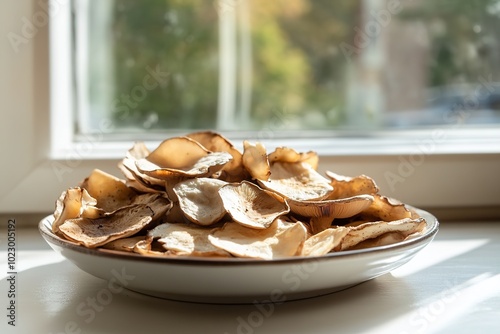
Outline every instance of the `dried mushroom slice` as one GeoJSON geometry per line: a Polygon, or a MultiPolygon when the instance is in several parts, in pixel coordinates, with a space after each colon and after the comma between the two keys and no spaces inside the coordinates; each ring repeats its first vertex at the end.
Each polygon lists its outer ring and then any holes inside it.
{"type": "Polygon", "coordinates": [[[238,223],[251,228],[260,229],[264,229],[270,226],[275,219],[289,212],[289,207],[285,200],[277,194],[263,189],[254,184],[247,181],[244,181],[238,184],[228,184],[219,189],[219,194],[222,200],[225,209],[233,219],[238,223]]]}
{"type": "Polygon", "coordinates": [[[109,242],[114,240],[131,236],[135,234],[147,226],[152,222],[153,211],[148,205],[138,205],[136,206],[130,206],[117,210],[112,214],[107,216],[94,219],[86,218],[81,218],[69,219],[59,226],[59,230],[63,233],[65,237],[82,245],[89,248],[93,248],[101,246],[109,242]]]}
{"type": "Polygon", "coordinates": [[[82,188],[82,197],[81,202],[82,204],[80,217],[87,218],[97,218],[105,215],[106,213],[104,210],[97,207],[97,201],[91,196],[90,195],[86,189],[82,188]]]}
{"type": "Polygon", "coordinates": [[[332,221],[335,218],[347,218],[355,215],[370,207],[374,199],[372,195],[359,195],[353,197],[334,200],[318,200],[302,201],[290,200],[288,201],[292,212],[293,212],[306,217],[331,217],[332,221]]]}
{"type": "Polygon", "coordinates": [[[133,251],[136,253],[143,255],[152,256],[167,256],[172,255],[172,254],[164,249],[160,244],[155,241],[154,242],[152,237],[146,236],[147,237],[143,240],[139,241],[134,247],[133,251]]]}
{"type": "Polygon", "coordinates": [[[158,186],[153,186],[150,184],[145,184],[143,181],[144,179],[139,180],[139,176],[137,176],[137,179],[127,179],[126,182],[127,186],[128,186],[139,192],[144,193],[159,193],[164,191],[164,185],[160,187],[158,186]]]}
{"type": "Polygon", "coordinates": [[[287,221],[279,217],[276,221],[278,225],[277,232],[275,236],[276,242],[271,242],[271,245],[274,259],[293,256],[297,256],[303,248],[304,243],[308,236],[306,228],[302,222],[293,222],[287,221]]]}
{"type": "Polygon", "coordinates": [[[232,159],[231,155],[226,152],[214,152],[206,155],[198,160],[191,166],[184,166],[183,169],[162,168],[145,159],[138,160],[136,163],[139,170],[147,175],[164,180],[164,189],[167,194],[168,198],[172,200],[173,205],[168,215],[169,221],[179,223],[184,221],[184,215],[181,210],[179,201],[173,189],[175,185],[188,179],[211,176],[222,168],[226,163],[232,159]]]}
{"type": "Polygon", "coordinates": [[[54,213],[54,221],[52,225],[52,230],[54,233],[59,234],[59,226],[64,223],[67,219],[80,218],[82,215],[91,218],[96,218],[102,215],[104,213],[95,207],[97,200],[90,196],[86,190],[79,187],[72,187],[63,192],[56,202],[56,207],[54,213]]]}
{"type": "Polygon", "coordinates": [[[157,239],[164,249],[177,255],[188,256],[230,256],[227,252],[215,246],[209,242],[208,237],[212,230],[211,229],[195,226],[190,226],[183,224],[179,224],[163,223],[148,232],[148,236],[153,239],[157,239]]]}
{"type": "Polygon", "coordinates": [[[171,191],[172,187],[177,183],[188,178],[209,176],[217,172],[228,162],[233,158],[228,152],[218,152],[212,153],[205,148],[193,139],[185,137],[175,137],[163,141],[156,149],[146,156],[138,155],[123,161],[122,164],[136,179],[139,183],[147,188],[159,186],[162,191],[166,191],[171,199],[174,195],[171,191]],[[129,165],[133,162],[133,166],[129,165]]]}
{"type": "Polygon", "coordinates": [[[349,232],[349,228],[343,227],[337,227],[333,228],[329,228],[325,229],[319,233],[311,236],[305,241],[301,254],[303,256],[320,256],[324,255],[328,253],[333,249],[339,246],[343,239],[347,234],[349,232]]]}
{"type": "Polygon", "coordinates": [[[366,194],[373,195],[378,193],[379,189],[374,180],[366,175],[361,175],[354,177],[350,177],[337,174],[330,171],[326,171],[326,175],[331,179],[331,184],[334,189],[332,193],[328,196],[328,199],[337,199],[350,197],[358,195],[366,194]]]}
{"type": "Polygon", "coordinates": [[[135,142],[133,146],[127,151],[126,155],[118,165],[118,167],[123,173],[127,180],[135,180],[136,176],[138,172],[135,166],[135,161],[146,157],[150,154],[149,150],[143,142],[135,142]]]}
{"type": "Polygon", "coordinates": [[[59,231],[59,226],[67,219],[76,218],[80,216],[80,211],[82,206],[81,199],[81,188],[77,187],[78,188],[70,188],[64,191],[60,196],[56,202],[56,206],[55,210],[53,214],[54,218],[54,222],[52,224],[52,232],[57,234],[59,231]]]}
{"type": "Polygon", "coordinates": [[[288,200],[291,212],[298,214],[304,217],[311,217],[310,221],[311,231],[314,234],[318,233],[331,226],[336,219],[341,219],[354,216],[369,207],[373,201],[373,197],[369,195],[359,195],[354,197],[335,200],[303,201],[288,200]]]}
{"type": "Polygon", "coordinates": [[[240,182],[248,177],[248,173],[243,166],[242,158],[242,153],[237,149],[233,145],[227,138],[218,133],[210,131],[201,131],[188,134],[185,136],[196,141],[210,151],[215,152],[226,152],[232,155],[232,160],[230,161],[221,169],[219,179],[229,182],[240,182]]]}
{"type": "Polygon", "coordinates": [[[354,246],[347,249],[348,250],[364,249],[369,248],[382,246],[394,244],[405,240],[408,237],[398,232],[389,232],[379,236],[375,238],[368,239],[361,242],[354,246]]]}
{"type": "Polygon", "coordinates": [[[166,194],[156,193],[147,193],[141,194],[136,196],[130,204],[130,206],[143,205],[147,205],[153,211],[152,220],[155,221],[159,220],[165,216],[170,211],[172,207],[172,203],[166,196],[166,194]]]}
{"type": "Polygon", "coordinates": [[[221,228],[216,229],[207,237],[213,245],[226,251],[237,257],[262,259],[269,260],[297,255],[302,249],[304,243],[307,237],[307,230],[301,222],[289,222],[282,219],[276,219],[269,228],[260,230],[249,228],[234,222],[228,222],[221,228]]]}
{"type": "Polygon", "coordinates": [[[271,175],[268,181],[259,179],[258,182],[264,188],[280,194],[287,199],[298,201],[321,200],[334,190],[330,184],[330,181],[322,176],[312,168],[309,164],[302,162],[293,163],[279,162],[275,162],[271,167],[271,175]]]}
{"type": "Polygon", "coordinates": [[[166,181],[166,188],[169,197],[174,195],[171,192],[172,187],[179,182],[188,178],[201,177],[207,177],[212,175],[224,167],[232,158],[231,154],[224,152],[210,152],[198,142],[188,137],[174,137],[164,141],[153,151],[146,158],[138,159],[135,163],[137,169],[142,173],[154,178],[166,181]]]}
{"type": "Polygon", "coordinates": [[[122,251],[127,252],[134,252],[134,249],[136,245],[140,242],[145,240],[147,236],[134,236],[130,237],[114,240],[103,245],[102,248],[110,250],[122,251]]]}
{"type": "Polygon", "coordinates": [[[173,137],[163,141],[162,143],[145,158],[150,162],[162,168],[166,168],[183,170],[188,166],[192,166],[203,157],[209,154],[210,152],[195,140],[187,137],[173,137]]]}
{"type": "Polygon", "coordinates": [[[271,173],[269,161],[267,155],[266,149],[261,143],[257,143],[253,144],[245,140],[243,143],[244,150],[242,160],[243,165],[253,179],[267,181],[271,173]]]}
{"type": "Polygon", "coordinates": [[[128,151],[126,156],[134,157],[134,158],[138,159],[147,157],[151,152],[147,147],[144,142],[135,142],[132,148],[128,151]]]}
{"type": "Polygon", "coordinates": [[[119,208],[128,205],[136,194],[137,193],[127,186],[124,181],[110,174],[98,169],[94,169],[90,175],[82,182],[81,187],[86,189],[91,196],[96,199],[97,203],[96,206],[106,212],[112,212],[119,208]]]}
{"type": "Polygon", "coordinates": [[[226,213],[222,200],[217,191],[223,186],[227,184],[227,182],[217,179],[207,178],[196,178],[181,182],[174,186],[173,190],[177,197],[180,208],[184,214],[190,221],[199,225],[206,226],[211,225],[219,221],[226,213]]]}
{"type": "Polygon", "coordinates": [[[340,244],[335,250],[347,250],[357,245],[366,240],[376,238],[387,233],[399,233],[405,238],[410,235],[415,233],[422,232],[426,226],[426,221],[422,218],[415,219],[407,218],[389,222],[385,221],[368,222],[354,227],[348,227],[349,231],[340,244]]]}
{"type": "Polygon", "coordinates": [[[373,202],[369,207],[362,212],[362,215],[370,217],[373,219],[385,221],[392,221],[407,218],[411,218],[413,214],[404,204],[394,199],[383,196],[376,194],[373,202]]]}
{"type": "Polygon", "coordinates": [[[149,157],[145,159],[141,159],[136,162],[137,169],[141,172],[149,176],[159,179],[167,181],[198,177],[207,177],[212,175],[222,169],[232,158],[231,154],[224,152],[214,152],[203,156],[197,160],[187,159],[191,163],[180,166],[172,167],[162,167],[149,160],[149,157]]]}
{"type": "Polygon", "coordinates": [[[149,151],[143,142],[136,142],[131,149],[127,151],[126,156],[118,165],[118,167],[122,172],[126,178],[126,184],[132,188],[144,193],[149,192],[155,192],[164,191],[164,181],[162,180],[151,177],[139,171],[136,166],[136,161],[147,157],[151,153],[149,151]]]}
{"type": "Polygon", "coordinates": [[[271,165],[276,162],[287,162],[289,163],[304,162],[310,165],[313,169],[317,170],[318,165],[319,161],[319,155],[315,152],[311,151],[304,153],[300,153],[295,150],[291,148],[285,147],[277,147],[272,153],[268,154],[268,160],[271,165]]]}

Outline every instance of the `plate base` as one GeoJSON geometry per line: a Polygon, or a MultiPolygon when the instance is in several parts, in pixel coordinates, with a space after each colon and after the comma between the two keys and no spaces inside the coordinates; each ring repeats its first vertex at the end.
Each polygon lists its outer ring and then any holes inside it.
{"type": "Polygon", "coordinates": [[[333,288],[303,292],[282,294],[283,295],[275,296],[275,300],[271,300],[269,295],[265,296],[257,296],[253,295],[249,296],[217,296],[209,295],[205,296],[199,295],[187,295],[171,293],[163,293],[156,291],[141,290],[128,287],[126,289],[136,293],[152,297],[174,301],[181,302],[186,302],[204,304],[238,304],[242,305],[255,304],[267,304],[269,303],[280,304],[284,302],[302,300],[327,295],[351,288],[363,283],[363,282],[353,284],[344,286],[338,286],[333,288]]]}

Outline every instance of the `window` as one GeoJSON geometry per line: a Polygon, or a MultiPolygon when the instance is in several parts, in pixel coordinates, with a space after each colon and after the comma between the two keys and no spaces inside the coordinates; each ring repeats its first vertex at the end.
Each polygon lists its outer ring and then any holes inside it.
{"type": "MultiPolygon", "coordinates": [[[[337,1],[305,0],[283,1],[242,0],[192,1],[128,1],[51,0],[49,11],[43,3],[14,5],[15,15],[11,15],[9,30],[27,39],[17,51],[7,44],[5,58],[26,71],[21,73],[27,82],[10,85],[4,100],[16,100],[24,105],[20,114],[11,117],[30,120],[33,129],[6,149],[6,156],[22,151],[33,153],[22,157],[19,165],[4,166],[11,177],[5,183],[0,204],[0,212],[48,212],[62,190],[79,182],[93,167],[119,173],[114,166],[134,140],[145,140],[152,145],[167,137],[194,129],[215,128],[237,142],[244,138],[262,140],[267,146],[286,145],[302,150],[316,150],[321,154],[322,168],[348,175],[367,174],[375,178],[384,193],[417,206],[430,207],[499,207],[500,188],[494,178],[500,166],[500,138],[497,93],[499,76],[498,7],[495,1],[337,1]],[[25,22],[31,22],[38,32],[29,38],[23,35],[25,22]],[[51,27],[37,20],[44,12],[51,27]]],[[[17,135],[15,127],[4,127],[5,143],[17,135]]],[[[12,78],[21,75],[12,70],[12,78]]]]}
{"type": "Polygon", "coordinates": [[[494,1],[382,1],[277,0],[154,1],[140,2],[129,0],[103,1],[75,0],[73,4],[74,58],[76,91],[77,133],[84,135],[99,132],[99,123],[112,123],[109,135],[130,134],[157,139],[169,131],[211,128],[230,132],[271,130],[286,137],[299,130],[307,136],[317,130],[352,132],[423,128],[431,126],[469,128],[500,123],[500,78],[498,33],[500,12],[494,1]]]}

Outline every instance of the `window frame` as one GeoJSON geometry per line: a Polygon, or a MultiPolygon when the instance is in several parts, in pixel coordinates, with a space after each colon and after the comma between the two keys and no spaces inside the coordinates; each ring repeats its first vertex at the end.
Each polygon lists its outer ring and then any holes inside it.
{"type": "MultiPolygon", "coordinates": [[[[1,135],[4,143],[2,150],[4,157],[12,157],[17,163],[4,164],[4,184],[0,197],[0,213],[49,213],[53,211],[55,201],[62,191],[77,184],[96,167],[120,176],[116,164],[136,138],[120,141],[107,141],[104,137],[110,124],[102,124],[102,133],[97,133],[95,137],[77,138],[74,134],[74,114],[68,110],[74,110],[74,72],[71,64],[71,8],[67,0],[50,0],[54,12],[49,16],[50,24],[38,27],[36,35],[17,54],[13,52],[6,55],[4,61],[14,65],[6,77],[21,76],[19,80],[12,80],[6,90],[0,93],[8,103],[4,110],[4,117],[19,126],[3,126],[1,135]],[[6,110],[19,110],[7,118],[6,110]],[[28,153],[20,156],[19,151],[28,153]]],[[[276,146],[289,146],[301,151],[314,150],[320,154],[320,171],[330,170],[345,175],[367,174],[375,179],[383,194],[397,198],[409,204],[431,210],[441,208],[455,209],[468,208],[500,208],[500,189],[497,174],[500,169],[500,130],[498,126],[475,129],[456,128],[446,129],[424,129],[411,131],[385,132],[355,137],[340,133],[333,135],[328,132],[315,132],[312,137],[280,138],[281,128],[271,120],[268,127],[257,133],[223,133],[236,142],[246,136],[260,140],[270,149],[276,146]]],[[[11,28],[19,30],[20,18],[24,16],[30,18],[43,9],[38,1],[32,1],[27,5],[22,2],[1,6],[8,12],[13,10],[22,16],[12,19],[11,28]]],[[[147,146],[155,147],[159,141],[146,141],[147,146]]]]}

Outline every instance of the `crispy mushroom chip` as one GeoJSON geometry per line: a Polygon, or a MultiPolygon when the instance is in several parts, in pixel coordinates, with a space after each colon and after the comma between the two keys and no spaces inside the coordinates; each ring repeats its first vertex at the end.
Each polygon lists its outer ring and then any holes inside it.
{"type": "Polygon", "coordinates": [[[136,195],[136,192],[127,186],[125,182],[110,174],[96,168],[82,183],[81,187],[86,189],[91,196],[97,200],[97,206],[107,212],[112,212],[119,208],[129,204],[134,196],[136,195]]]}
{"type": "Polygon", "coordinates": [[[373,201],[373,196],[367,195],[358,195],[353,197],[334,200],[321,200],[301,201],[289,200],[291,210],[303,216],[310,217],[323,217],[327,216],[331,218],[344,218],[351,217],[370,207],[373,201]]]}
{"type": "Polygon", "coordinates": [[[301,222],[289,222],[277,218],[269,228],[260,230],[249,228],[233,222],[226,223],[222,228],[214,230],[214,232],[208,236],[209,241],[215,246],[225,250],[235,256],[239,257],[264,259],[268,260],[298,255],[307,237],[307,230],[301,222]]]}
{"type": "Polygon", "coordinates": [[[331,179],[331,184],[334,189],[328,196],[329,199],[337,199],[350,197],[364,194],[373,195],[378,193],[379,189],[374,180],[366,175],[361,175],[354,177],[350,177],[337,174],[330,171],[326,171],[326,175],[331,179]]]}
{"type": "Polygon", "coordinates": [[[342,241],[337,250],[345,250],[355,246],[366,240],[377,238],[387,233],[400,233],[403,239],[412,234],[423,231],[426,225],[425,220],[422,218],[413,219],[409,218],[403,218],[405,219],[387,222],[383,221],[369,222],[353,227],[349,227],[349,231],[342,241]]]}
{"type": "Polygon", "coordinates": [[[118,167],[122,172],[126,179],[126,184],[132,188],[140,192],[158,192],[164,190],[164,181],[147,175],[139,171],[135,163],[139,160],[146,158],[151,152],[147,148],[143,142],[136,142],[131,149],[127,151],[126,156],[118,165],[118,167]]]}
{"type": "Polygon", "coordinates": [[[180,178],[184,177],[188,178],[197,177],[207,177],[222,169],[224,165],[230,161],[232,157],[228,152],[214,152],[209,154],[205,155],[194,161],[187,159],[190,163],[177,167],[163,167],[152,162],[146,158],[136,161],[136,165],[139,171],[149,176],[162,180],[168,180],[174,178],[180,178]]]}
{"type": "Polygon", "coordinates": [[[285,147],[277,147],[272,153],[268,154],[268,159],[271,164],[278,162],[287,162],[291,163],[304,162],[310,165],[313,169],[317,170],[318,166],[319,158],[316,152],[311,151],[304,153],[300,153],[295,150],[291,148],[285,147]]]}
{"type": "Polygon", "coordinates": [[[292,163],[284,162],[276,162],[270,166],[271,176],[267,181],[260,179],[258,181],[265,189],[279,193],[287,199],[296,200],[315,200],[323,198],[333,191],[333,188],[330,184],[329,180],[322,176],[312,168],[309,164],[301,162],[292,163]]]}
{"type": "Polygon", "coordinates": [[[243,165],[249,173],[251,177],[257,180],[262,180],[267,181],[271,173],[270,166],[268,158],[266,149],[262,143],[251,143],[248,141],[244,141],[243,144],[244,150],[242,160],[243,165]]]}
{"type": "Polygon", "coordinates": [[[152,222],[153,211],[148,205],[137,205],[116,210],[114,214],[104,217],[94,219],[86,218],[78,218],[66,220],[63,224],[59,226],[59,230],[69,239],[89,248],[94,248],[105,244],[114,240],[131,236],[135,234],[152,222]]]}
{"type": "Polygon", "coordinates": [[[164,194],[156,193],[146,193],[135,196],[129,206],[142,205],[146,205],[150,207],[153,212],[152,217],[153,221],[159,220],[165,216],[169,211],[171,209],[172,205],[171,201],[164,194]]]}
{"type": "Polygon", "coordinates": [[[192,166],[201,158],[209,154],[209,151],[198,142],[188,137],[174,137],[165,140],[154,150],[144,158],[148,160],[148,161],[162,168],[178,169],[180,170],[185,169],[186,166],[192,166]]]}
{"type": "Polygon", "coordinates": [[[239,184],[228,184],[219,189],[219,194],[226,210],[236,222],[245,226],[257,229],[263,229],[269,227],[275,219],[289,212],[289,207],[285,200],[278,194],[265,190],[250,182],[245,181],[239,184]]]}
{"type": "Polygon", "coordinates": [[[335,220],[353,216],[361,212],[370,206],[373,201],[373,197],[369,195],[359,195],[350,198],[346,198],[335,200],[303,201],[299,201],[289,200],[290,207],[292,211],[306,217],[311,217],[310,223],[311,229],[314,234],[322,231],[325,229],[330,227],[335,220]]]}
{"type": "Polygon", "coordinates": [[[405,218],[412,218],[412,212],[407,208],[405,204],[393,199],[384,196],[378,195],[374,195],[374,200],[372,204],[365,210],[364,210],[363,214],[367,215],[373,219],[376,219],[386,221],[390,221],[397,220],[405,218]]]}
{"type": "Polygon", "coordinates": [[[232,159],[221,169],[219,178],[228,182],[237,182],[247,178],[248,174],[243,165],[242,159],[243,159],[242,153],[237,149],[234,146],[229,140],[220,134],[210,131],[202,131],[189,134],[185,136],[198,142],[208,150],[214,152],[226,152],[232,155],[232,159]]]}
{"type": "Polygon", "coordinates": [[[328,228],[314,235],[309,237],[305,242],[301,254],[303,256],[319,256],[324,255],[328,253],[332,250],[338,247],[342,241],[349,231],[349,228],[344,227],[340,226],[341,227],[328,228]]]}
{"type": "Polygon", "coordinates": [[[383,246],[392,244],[400,242],[405,240],[408,237],[398,232],[388,232],[374,238],[367,239],[347,249],[352,250],[370,248],[383,246]]]}
{"type": "Polygon", "coordinates": [[[219,195],[218,192],[220,188],[227,184],[227,182],[217,179],[207,178],[194,178],[178,183],[173,189],[178,199],[180,208],[186,217],[192,222],[199,225],[206,226],[211,225],[219,221],[226,213],[222,200],[219,195]]]}
{"type": "Polygon", "coordinates": [[[146,236],[135,236],[119,239],[114,240],[105,244],[103,247],[105,249],[120,251],[133,252],[137,244],[145,240],[146,240],[146,236]]]}
{"type": "Polygon", "coordinates": [[[229,256],[229,253],[213,245],[208,239],[211,229],[185,225],[186,224],[177,224],[166,223],[159,225],[149,232],[148,231],[148,236],[158,241],[162,245],[164,249],[172,252],[178,255],[215,256],[229,256]]]}
{"type": "Polygon", "coordinates": [[[104,213],[95,207],[97,200],[90,196],[86,190],[79,187],[73,187],[75,188],[70,188],[63,192],[56,203],[56,208],[54,214],[54,221],[52,225],[52,231],[57,234],[59,233],[59,226],[64,223],[67,219],[71,219],[81,217],[96,218],[102,215],[104,213]]]}
{"type": "Polygon", "coordinates": [[[171,205],[169,200],[160,195],[152,194],[136,197],[136,203],[125,206],[101,217],[97,218],[87,218],[83,217],[64,220],[66,221],[59,226],[60,232],[69,239],[90,248],[101,246],[111,241],[131,236],[145,228],[162,217],[170,209],[171,205]]]}

